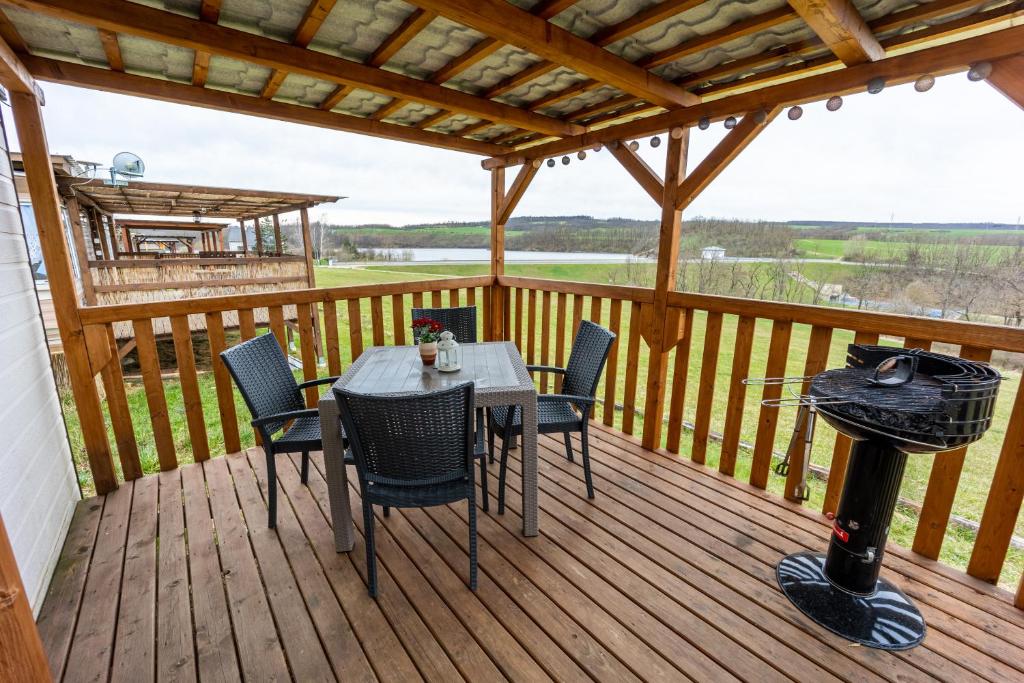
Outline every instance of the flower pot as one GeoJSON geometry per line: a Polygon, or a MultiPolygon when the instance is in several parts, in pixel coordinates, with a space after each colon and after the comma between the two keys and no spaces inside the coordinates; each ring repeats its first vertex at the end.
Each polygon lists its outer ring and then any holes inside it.
{"type": "Polygon", "coordinates": [[[419,345],[419,351],[423,365],[433,365],[437,355],[437,342],[421,342],[419,345]]]}

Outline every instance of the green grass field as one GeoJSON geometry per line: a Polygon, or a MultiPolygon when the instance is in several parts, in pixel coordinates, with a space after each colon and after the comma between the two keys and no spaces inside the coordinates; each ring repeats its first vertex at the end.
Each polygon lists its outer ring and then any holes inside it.
{"type": "MultiPolygon", "coordinates": [[[[1010,403],[1020,381],[1020,373],[1008,372],[997,408],[995,424],[985,439],[970,447],[953,512],[967,518],[979,521],[1010,413],[1010,403]]],[[[317,284],[326,287],[425,279],[431,276],[472,275],[486,273],[486,265],[454,265],[450,266],[376,266],[368,268],[317,268],[317,284]]],[[[622,278],[621,266],[572,264],[508,265],[509,274],[607,283],[622,278]]],[[[711,426],[713,432],[723,431],[735,341],[736,317],[726,315],[718,353],[711,426]]],[[[130,379],[127,393],[144,469],[149,473],[159,469],[142,383],[130,379]]],[[[703,356],[705,315],[697,312],[694,323],[683,420],[694,421],[699,378],[706,360],[703,356]]],[[[180,387],[176,378],[165,379],[168,408],[180,463],[191,462],[192,456],[180,387]]],[[[225,452],[212,373],[200,373],[200,385],[210,449],[214,455],[225,452]]],[[[922,501],[933,458],[926,456],[910,456],[901,495],[911,501],[922,501]]],[[[951,526],[941,554],[942,561],[956,567],[966,567],[974,535],[969,531],[951,526]]],[[[771,324],[758,320],[748,375],[756,377],[765,375],[771,324]]],[[[753,443],[761,408],[759,387],[751,387],[746,391],[740,441],[753,443]]],[[[615,403],[624,403],[627,345],[632,331],[628,305],[623,306],[615,403]]],[[[810,331],[807,326],[794,325],[787,374],[801,375],[810,331]]],[[[910,546],[917,515],[911,508],[900,507],[891,535],[896,543],[910,546]]],[[[64,406],[84,488],[92,488],[72,404],[64,406]]],[[[831,460],[834,432],[822,423],[816,438],[812,461],[826,468],[831,460]]],[[[1024,552],[1012,549],[1002,575],[1003,586],[1014,587],[1024,569],[1024,552]]],[[[777,452],[786,449],[796,411],[780,410],[775,446],[777,452]]],[[[347,366],[351,359],[348,313],[343,305],[338,308],[342,363],[347,366]]],[[[838,366],[844,363],[845,345],[852,341],[852,333],[835,331],[828,365],[838,366]]],[[[642,410],[648,364],[645,344],[641,344],[636,397],[632,404],[642,410]]],[[[246,409],[236,394],[239,429],[245,448],[254,444],[246,409]]],[[[735,477],[747,481],[751,465],[751,451],[740,448],[735,477]]],[[[531,360],[554,363],[557,357],[554,347],[546,359],[540,352],[540,305],[538,300],[537,341],[531,360]]],[[[393,343],[391,297],[383,298],[386,343],[393,343]]],[[[826,483],[812,479],[810,507],[820,509],[826,483]]],[[[371,317],[368,302],[362,302],[361,321],[365,344],[370,344],[371,317]]],[[[720,445],[712,439],[708,446],[707,466],[717,468],[720,445]]],[[[551,340],[558,320],[571,320],[572,296],[567,298],[569,311],[553,311],[551,340]]],[[[686,458],[691,450],[692,432],[683,431],[680,452],[686,458]]],[[[781,494],[783,478],[772,475],[769,489],[781,494]]],[[[642,434],[643,415],[635,415],[633,433],[642,434]]],[[[614,410],[614,425],[622,427],[624,410],[614,410]]],[[[606,300],[600,320],[608,325],[610,305],[606,300]]],[[[584,317],[590,317],[590,298],[584,299],[584,317]]],[[[1017,533],[1024,536],[1024,523],[1018,523],[1017,533]]],[[[411,307],[411,296],[405,296],[404,307],[411,307]]],[[[319,376],[327,376],[326,367],[319,367],[319,376]]],[[[597,396],[604,397],[603,380],[597,396]]],[[[679,387],[668,387],[669,397],[679,387]]],[[[482,291],[477,292],[477,302],[482,301],[482,291]]],[[[557,296],[552,296],[552,305],[557,305],[557,296]]],[[[446,292],[443,304],[450,304],[446,292]]],[[[563,352],[567,356],[569,339],[563,352]]]]}

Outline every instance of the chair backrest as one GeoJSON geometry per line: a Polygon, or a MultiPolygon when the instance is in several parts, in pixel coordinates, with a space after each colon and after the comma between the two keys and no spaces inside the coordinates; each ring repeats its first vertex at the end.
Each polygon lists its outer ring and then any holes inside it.
{"type": "MultiPolygon", "coordinates": [[[[445,330],[451,331],[458,343],[475,343],[477,339],[477,319],[475,306],[468,306],[464,307],[436,308],[412,308],[412,320],[424,317],[432,319],[442,324],[445,330]]],[[[419,344],[419,340],[414,329],[413,335],[415,344],[419,344]]]]}
{"type": "MultiPolygon", "coordinates": [[[[276,338],[271,332],[244,342],[224,351],[220,355],[234,380],[254,419],[280,413],[304,409],[305,405],[288,361],[276,338]]],[[[266,425],[268,433],[273,434],[284,426],[285,422],[266,425]]]]}
{"type": "Polygon", "coordinates": [[[419,395],[368,395],[340,389],[333,389],[342,422],[362,485],[368,482],[400,486],[421,486],[468,478],[472,481],[474,436],[474,386],[472,382],[465,382],[450,388],[419,395]]]}
{"type": "Polygon", "coordinates": [[[567,363],[561,390],[564,394],[593,397],[595,392],[612,344],[616,337],[614,333],[590,321],[582,320],[567,363]]]}

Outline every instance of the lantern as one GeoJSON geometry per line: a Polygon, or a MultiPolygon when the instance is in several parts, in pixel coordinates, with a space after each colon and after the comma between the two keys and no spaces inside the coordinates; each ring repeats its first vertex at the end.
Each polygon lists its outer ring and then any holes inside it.
{"type": "Polygon", "coordinates": [[[437,358],[437,370],[444,372],[453,372],[461,370],[459,346],[451,332],[446,330],[440,334],[440,339],[437,344],[438,353],[437,358]]]}

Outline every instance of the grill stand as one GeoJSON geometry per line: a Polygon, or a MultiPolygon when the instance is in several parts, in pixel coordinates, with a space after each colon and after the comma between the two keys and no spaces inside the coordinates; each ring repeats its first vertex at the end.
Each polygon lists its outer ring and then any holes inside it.
{"type": "Polygon", "coordinates": [[[922,616],[913,603],[894,585],[879,576],[890,524],[895,508],[907,455],[884,440],[854,441],[846,473],[845,482],[827,554],[803,552],[787,556],[777,565],[777,579],[784,593],[801,611],[823,627],[845,638],[870,647],[887,650],[909,649],[921,643],[927,630],[922,616]]]}

